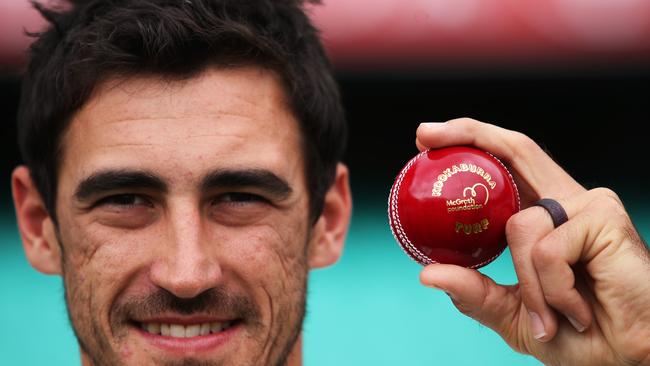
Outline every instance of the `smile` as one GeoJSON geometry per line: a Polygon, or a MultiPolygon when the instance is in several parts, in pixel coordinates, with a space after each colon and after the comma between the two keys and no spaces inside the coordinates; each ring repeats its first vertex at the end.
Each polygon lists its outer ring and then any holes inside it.
{"type": "Polygon", "coordinates": [[[211,317],[189,317],[166,316],[161,318],[132,320],[131,325],[147,343],[163,351],[169,356],[185,357],[190,354],[199,355],[199,353],[212,352],[226,346],[242,329],[244,324],[243,319],[215,319],[211,317]]]}
{"type": "Polygon", "coordinates": [[[223,332],[231,327],[233,322],[227,321],[229,322],[207,322],[199,324],[183,325],[184,324],[165,323],[149,322],[140,324],[141,328],[150,334],[176,338],[187,338],[219,333],[223,332]]]}

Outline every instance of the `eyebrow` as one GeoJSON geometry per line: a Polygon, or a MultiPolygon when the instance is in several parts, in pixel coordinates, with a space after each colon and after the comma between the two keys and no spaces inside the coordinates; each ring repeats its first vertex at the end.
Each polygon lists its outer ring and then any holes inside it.
{"type": "MultiPolygon", "coordinates": [[[[83,201],[95,196],[108,192],[125,189],[151,189],[163,192],[168,191],[168,186],[161,178],[147,171],[131,170],[103,170],[95,173],[83,179],[76,188],[74,195],[77,200],[83,201]]],[[[279,199],[284,199],[294,191],[286,181],[270,171],[262,169],[246,169],[242,170],[217,170],[206,175],[201,184],[201,190],[206,191],[211,189],[227,187],[231,188],[238,187],[255,187],[265,191],[279,199]]]]}
{"type": "Polygon", "coordinates": [[[167,191],[167,185],[158,177],[146,171],[130,170],[105,170],[94,173],[84,179],[78,184],[74,195],[77,200],[83,201],[99,194],[122,189],[131,188],[144,188],[153,189],[164,192],[167,191]]]}
{"type": "Polygon", "coordinates": [[[202,181],[201,188],[204,191],[216,188],[225,187],[254,187],[265,191],[279,199],[285,198],[293,192],[287,181],[270,171],[263,169],[246,169],[242,170],[218,170],[208,174],[202,181]]]}

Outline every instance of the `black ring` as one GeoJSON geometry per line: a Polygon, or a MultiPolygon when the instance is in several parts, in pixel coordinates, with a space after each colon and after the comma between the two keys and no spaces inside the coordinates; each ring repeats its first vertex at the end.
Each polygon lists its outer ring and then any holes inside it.
{"type": "Polygon", "coordinates": [[[543,198],[536,202],[535,205],[543,207],[547,211],[551,217],[553,222],[554,227],[556,228],[569,220],[566,212],[560,204],[555,200],[547,198],[543,198]]]}

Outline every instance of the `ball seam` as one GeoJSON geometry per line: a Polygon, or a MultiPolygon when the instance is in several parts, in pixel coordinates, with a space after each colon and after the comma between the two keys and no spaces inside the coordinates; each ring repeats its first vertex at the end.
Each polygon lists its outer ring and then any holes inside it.
{"type": "MultiPolygon", "coordinates": [[[[408,255],[423,265],[438,263],[427,256],[420,251],[413,245],[403,229],[399,215],[397,203],[402,182],[406,174],[417,160],[429,151],[427,150],[421,152],[409,161],[399,174],[390,192],[388,206],[388,210],[391,232],[396,241],[400,244],[400,248],[408,255]]],[[[517,186],[512,175],[505,165],[495,156],[489,152],[484,151],[500,165],[507,174],[508,178],[514,189],[517,205],[516,212],[520,211],[520,198],[517,186]]],[[[507,244],[504,248],[492,257],[479,263],[466,268],[474,269],[486,265],[493,261],[500,255],[501,255],[507,246],[507,244]]]]}
{"type": "Polygon", "coordinates": [[[437,262],[432,260],[427,256],[419,251],[410,241],[403,229],[400,219],[397,205],[397,201],[399,196],[399,192],[403,179],[406,174],[417,160],[427,153],[427,151],[423,151],[410,160],[400,173],[391,191],[388,204],[389,206],[389,215],[391,232],[398,243],[404,252],[421,264],[424,265],[432,264],[437,262]]]}

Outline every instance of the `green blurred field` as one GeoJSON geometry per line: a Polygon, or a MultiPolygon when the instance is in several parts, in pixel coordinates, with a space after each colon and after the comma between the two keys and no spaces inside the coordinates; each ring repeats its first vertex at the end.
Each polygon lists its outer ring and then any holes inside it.
{"type": "MultiPolygon", "coordinates": [[[[310,366],[333,365],[541,365],[535,359],[513,352],[490,330],[457,312],[445,294],[420,286],[418,279],[420,266],[415,264],[399,248],[388,230],[383,197],[374,204],[356,203],[351,232],[343,258],[334,267],[313,272],[310,280],[307,318],[304,328],[305,365],[310,366]]],[[[4,290],[0,308],[1,320],[0,341],[3,365],[79,365],[77,345],[68,324],[63,301],[63,292],[59,278],[41,275],[29,267],[22,252],[11,211],[5,210],[0,217],[0,285],[4,290]]],[[[516,280],[508,251],[482,270],[501,283],[512,283],[516,280]]],[[[650,233],[650,211],[641,205],[630,208],[634,220],[646,238],[650,233]]]]}

